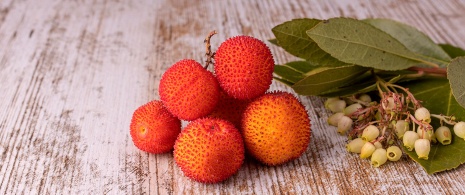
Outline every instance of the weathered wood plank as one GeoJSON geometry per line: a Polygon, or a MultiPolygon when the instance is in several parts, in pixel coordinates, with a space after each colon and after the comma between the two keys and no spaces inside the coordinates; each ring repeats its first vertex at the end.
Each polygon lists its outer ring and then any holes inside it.
{"type": "MultiPolygon", "coordinates": [[[[438,42],[445,42],[464,47],[465,1],[383,1],[287,1],[273,0],[253,2],[249,1],[191,1],[187,0],[165,1],[122,1],[114,0],[98,1],[86,0],[74,1],[32,0],[16,1],[0,0],[0,100],[0,194],[227,194],[312,194],[393,193],[424,194],[445,194],[465,191],[463,174],[465,170],[462,166],[455,170],[429,176],[422,168],[406,158],[397,163],[389,163],[378,169],[371,168],[368,162],[344,151],[345,139],[325,123],[329,114],[324,108],[322,99],[315,97],[299,97],[308,110],[312,123],[312,139],[307,152],[300,158],[282,166],[268,167],[248,158],[238,173],[224,183],[207,185],[191,181],[185,177],[173,161],[172,154],[152,155],[137,150],[129,137],[129,123],[133,111],[145,102],[158,98],[158,84],[163,72],[178,60],[188,57],[203,62],[203,38],[211,29],[219,32],[212,40],[212,47],[216,49],[222,40],[235,35],[244,34],[266,40],[272,37],[271,28],[285,21],[300,17],[326,18],[340,16],[360,18],[377,17],[392,18],[415,26],[438,42]]],[[[269,44],[277,64],[295,59],[280,49],[269,44]]],[[[271,90],[292,90],[279,83],[273,82],[271,90]]]]}

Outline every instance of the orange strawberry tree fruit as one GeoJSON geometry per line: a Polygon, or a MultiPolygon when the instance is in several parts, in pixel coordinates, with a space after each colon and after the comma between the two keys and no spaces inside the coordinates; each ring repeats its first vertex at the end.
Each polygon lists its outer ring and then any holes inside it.
{"type": "Polygon", "coordinates": [[[212,31],[205,40],[207,60],[205,66],[191,59],[182,59],[172,65],[162,76],[158,90],[160,98],[138,108],[134,113],[131,121],[130,132],[134,145],[142,151],[158,154],[172,152],[176,163],[185,176],[195,181],[206,183],[218,183],[226,180],[238,172],[243,163],[247,153],[261,163],[271,166],[280,165],[298,158],[305,152],[310,141],[310,119],[305,108],[293,94],[278,91],[268,92],[273,79],[275,63],[270,50],[264,42],[253,37],[241,35],[230,38],[221,43],[216,53],[211,50],[210,39],[216,32],[212,31]],[[207,69],[211,63],[214,67],[214,73],[207,69]],[[183,129],[181,126],[181,120],[188,123],[183,129]]]}

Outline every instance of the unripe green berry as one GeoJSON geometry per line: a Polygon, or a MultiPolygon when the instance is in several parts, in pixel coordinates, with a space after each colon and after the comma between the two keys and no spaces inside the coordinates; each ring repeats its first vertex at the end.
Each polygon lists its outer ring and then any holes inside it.
{"type": "Polygon", "coordinates": [[[343,112],[344,112],[344,115],[349,116],[353,113],[359,109],[363,108],[362,107],[362,105],[358,103],[354,103],[356,104],[352,104],[346,107],[343,112]]]}
{"type": "Polygon", "coordinates": [[[375,119],[377,120],[381,120],[382,118],[381,114],[378,110],[375,114],[375,119]]]}
{"type": "Polygon", "coordinates": [[[388,145],[390,145],[394,144],[394,139],[393,141],[392,139],[388,141],[388,145]]]}
{"type": "Polygon", "coordinates": [[[424,107],[421,107],[416,110],[414,115],[417,120],[422,121],[428,123],[432,122],[431,121],[431,116],[429,110],[424,107]]]}
{"type": "Polygon", "coordinates": [[[388,97],[387,99],[387,103],[383,102],[382,103],[383,108],[387,111],[389,111],[393,110],[396,106],[395,102],[393,97],[388,97]]]}
{"type": "Polygon", "coordinates": [[[416,132],[412,131],[406,131],[403,137],[403,144],[407,149],[408,151],[412,151],[414,149],[415,145],[415,141],[419,139],[419,135],[416,132]]]}
{"type": "Polygon", "coordinates": [[[428,160],[428,156],[430,151],[431,143],[430,145],[430,140],[424,139],[419,139],[415,141],[415,151],[418,156],[419,160],[420,159],[428,160]]]}
{"type": "Polygon", "coordinates": [[[456,135],[461,138],[465,139],[465,122],[461,121],[457,123],[456,123],[453,128],[455,135],[456,135]]]}
{"type": "Polygon", "coordinates": [[[435,132],[436,139],[443,145],[447,145],[451,143],[452,137],[451,138],[451,133],[450,129],[446,126],[440,126],[435,132]]]}
{"type": "Polygon", "coordinates": [[[407,132],[409,128],[409,123],[404,120],[399,120],[395,122],[394,129],[396,134],[398,138],[402,139],[404,134],[405,134],[406,130],[407,132]]]}
{"type": "Polygon", "coordinates": [[[374,167],[378,167],[384,164],[387,160],[387,151],[385,149],[381,148],[379,148],[374,151],[371,157],[371,165],[374,167]]]}
{"type": "Polygon", "coordinates": [[[346,145],[346,149],[348,152],[359,153],[361,152],[361,149],[365,143],[366,142],[361,139],[362,138],[357,138],[353,140],[352,140],[347,144],[346,145]]]}
{"type": "Polygon", "coordinates": [[[361,94],[358,99],[364,102],[367,102],[368,103],[372,101],[371,97],[369,95],[365,94],[361,94]]]}
{"type": "Polygon", "coordinates": [[[338,123],[342,116],[344,116],[344,113],[340,112],[336,113],[332,115],[329,117],[328,117],[327,121],[329,125],[336,126],[337,128],[338,123]]]}
{"type": "Polygon", "coordinates": [[[366,142],[361,149],[360,158],[365,159],[371,156],[376,149],[376,147],[370,142],[366,142]]]}
{"type": "Polygon", "coordinates": [[[336,100],[332,101],[327,105],[328,109],[332,111],[333,113],[342,112],[346,106],[346,102],[343,100],[336,100]]]}
{"type": "Polygon", "coordinates": [[[349,130],[350,129],[351,129],[353,122],[351,118],[350,120],[350,118],[346,116],[342,116],[339,120],[337,126],[338,127],[337,131],[339,134],[343,134],[349,130]]]}
{"type": "Polygon", "coordinates": [[[393,161],[397,161],[401,158],[402,154],[402,153],[401,149],[397,146],[389,146],[391,147],[387,148],[387,156],[388,160],[393,161]]]}
{"type": "Polygon", "coordinates": [[[375,144],[372,145],[374,145],[376,149],[381,148],[383,148],[382,144],[380,143],[382,142],[377,141],[373,143],[375,144]]]}
{"type": "Polygon", "coordinates": [[[380,133],[379,129],[375,126],[373,125],[369,125],[363,130],[362,135],[362,139],[365,141],[371,141],[378,137],[380,133]]]}

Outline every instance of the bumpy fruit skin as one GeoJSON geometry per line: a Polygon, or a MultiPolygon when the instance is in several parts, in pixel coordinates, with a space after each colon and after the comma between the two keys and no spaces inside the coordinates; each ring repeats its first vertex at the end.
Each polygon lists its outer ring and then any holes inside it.
{"type": "Polygon", "coordinates": [[[214,118],[218,118],[226,120],[234,124],[236,128],[240,129],[241,127],[242,116],[247,106],[251,101],[249,100],[240,100],[232,97],[228,95],[223,91],[221,91],[220,95],[220,99],[215,109],[213,110],[209,116],[210,117],[214,118]]]}
{"type": "Polygon", "coordinates": [[[249,104],[244,114],[242,124],[242,133],[246,147],[247,152],[259,161],[270,166],[279,165],[295,159],[301,156],[306,150],[310,140],[311,131],[310,126],[311,126],[309,117],[305,108],[292,94],[285,92],[270,92],[258,98],[249,104]]]}
{"type": "Polygon", "coordinates": [[[130,132],[134,145],[141,150],[151,153],[163,153],[170,152],[173,148],[176,139],[181,130],[181,121],[170,113],[163,105],[161,101],[155,100],[139,107],[133,114],[130,126],[130,132]]]}
{"type": "Polygon", "coordinates": [[[164,73],[160,81],[159,90],[159,94],[162,101],[169,111],[174,115],[183,120],[191,121],[209,114],[215,107],[219,99],[220,88],[216,79],[212,73],[203,68],[201,64],[193,60],[186,59],[177,62],[164,73]]]}
{"type": "Polygon", "coordinates": [[[223,181],[235,174],[239,169],[243,163],[245,156],[245,152],[243,140],[239,131],[235,128],[233,124],[225,120],[208,117],[195,120],[188,124],[181,132],[176,141],[174,148],[174,159],[185,175],[193,180],[205,183],[215,183],[223,181]]]}
{"type": "Polygon", "coordinates": [[[215,62],[214,69],[220,85],[228,95],[238,99],[253,99],[264,94],[269,88],[272,82],[272,75],[275,63],[270,50],[261,40],[248,36],[237,36],[228,39],[220,45],[215,55],[215,62]]]}

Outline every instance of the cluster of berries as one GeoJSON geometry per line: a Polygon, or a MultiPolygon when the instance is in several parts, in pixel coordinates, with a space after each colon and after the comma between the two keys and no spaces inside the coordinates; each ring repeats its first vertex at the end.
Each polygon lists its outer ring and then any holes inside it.
{"type": "Polygon", "coordinates": [[[381,99],[379,104],[366,94],[350,97],[343,99],[336,97],[327,99],[325,103],[325,107],[335,113],[329,117],[327,121],[329,125],[336,126],[338,133],[348,135],[350,141],[346,146],[347,151],[360,154],[360,158],[364,159],[371,157],[371,163],[373,167],[378,167],[387,162],[387,160],[394,161],[398,161],[404,153],[400,146],[404,146],[406,150],[410,151],[414,150],[419,159],[427,160],[431,149],[431,144],[436,144],[449,145],[452,141],[452,134],[450,128],[443,124],[454,125],[453,129],[456,136],[465,139],[465,122],[456,122],[454,116],[448,116],[432,114],[406,89],[399,86],[395,86],[401,89],[407,94],[389,92],[381,93],[381,99]],[[439,118],[441,125],[435,131],[431,124],[431,117],[439,118]],[[410,114],[410,109],[414,114],[410,114]]]}
{"type": "Polygon", "coordinates": [[[135,146],[144,151],[151,153],[164,153],[173,151],[174,160],[186,176],[196,181],[207,183],[214,183],[223,181],[236,173],[244,162],[246,152],[261,163],[272,166],[283,164],[299,157],[305,152],[309,143],[311,131],[309,118],[305,108],[296,97],[289,93],[280,91],[267,92],[272,82],[272,75],[275,64],[270,50],[261,40],[248,36],[238,36],[228,39],[221,44],[215,54],[211,53],[209,43],[210,34],[207,38],[207,58],[210,54],[205,67],[193,60],[187,59],[179,61],[169,68],[163,75],[160,81],[159,90],[160,100],[154,100],[140,107],[134,112],[130,127],[130,133],[135,146]],[[212,57],[214,61],[214,74],[206,69],[212,57]],[[188,121],[187,125],[182,129],[181,120],[188,121]]]}

